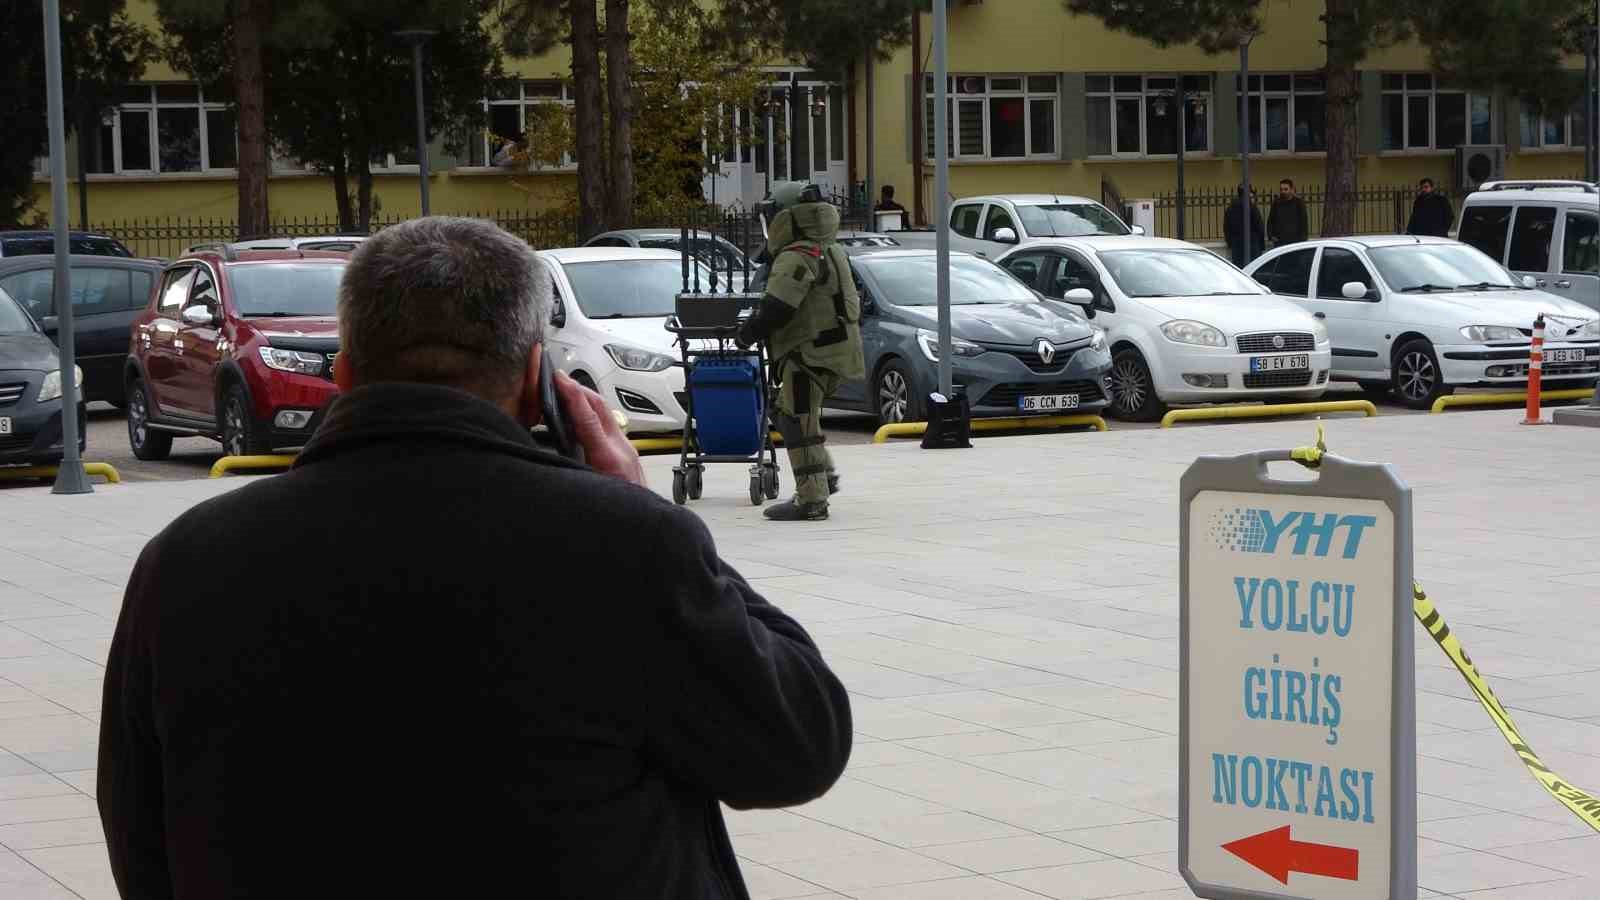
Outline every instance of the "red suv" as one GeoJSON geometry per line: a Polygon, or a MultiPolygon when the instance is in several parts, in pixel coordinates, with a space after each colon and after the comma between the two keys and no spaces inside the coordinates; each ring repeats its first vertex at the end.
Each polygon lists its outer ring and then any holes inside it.
{"type": "Polygon", "coordinates": [[[135,456],[144,460],[165,459],[175,436],[205,436],[220,440],[228,455],[250,455],[305,445],[337,389],[332,379],[332,361],[338,350],[336,307],[338,289],[348,254],[310,251],[248,251],[215,245],[194,249],[166,267],[143,313],[132,324],[130,353],[124,375],[129,440],[135,456]]]}

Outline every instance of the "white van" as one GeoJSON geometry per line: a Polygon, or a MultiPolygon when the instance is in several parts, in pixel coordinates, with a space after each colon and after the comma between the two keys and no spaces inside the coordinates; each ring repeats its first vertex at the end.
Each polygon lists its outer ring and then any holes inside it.
{"type": "Polygon", "coordinates": [[[1581,181],[1490,181],[1466,198],[1458,224],[1458,239],[1482,251],[1518,275],[1532,277],[1536,288],[1600,309],[1600,187],[1581,181]]]}

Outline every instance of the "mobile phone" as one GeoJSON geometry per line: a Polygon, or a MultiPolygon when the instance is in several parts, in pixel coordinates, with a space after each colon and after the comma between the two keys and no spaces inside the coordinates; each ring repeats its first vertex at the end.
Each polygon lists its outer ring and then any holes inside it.
{"type": "Polygon", "coordinates": [[[539,385],[542,413],[542,422],[556,451],[562,456],[580,463],[584,462],[584,453],[575,436],[554,384],[553,367],[550,356],[546,354],[541,362],[539,376],[539,385]]]}

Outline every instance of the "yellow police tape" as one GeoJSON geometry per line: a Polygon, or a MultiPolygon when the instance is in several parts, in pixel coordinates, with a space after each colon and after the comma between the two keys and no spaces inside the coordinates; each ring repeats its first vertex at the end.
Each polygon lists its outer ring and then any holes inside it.
{"type": "Polygon", "coordinates": [[[1470,685],[1477,698],[1530,773],[1550,794],[1596,831],[1600,831],[1600,798],[1568,783],[1546,766],[1523,737],[1508,712],[1495,695],[1437,609],[1419,585],[1414,585],[1414,614],[1470,685]]]}

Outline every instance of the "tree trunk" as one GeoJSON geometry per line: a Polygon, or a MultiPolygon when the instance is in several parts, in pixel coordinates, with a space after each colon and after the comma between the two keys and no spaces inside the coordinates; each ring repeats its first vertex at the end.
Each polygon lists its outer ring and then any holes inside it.
{"type": "Polygon", "coordinates": [[[344,159],[341,157],[335,160],[332,175],[338,221],[338,232],[343,233],[354,233],[354,221],[350,199],[347,165],[344,159]]]}
{"type": "Polygon", "coordinates": [[[569,0],[577,140],[576,144],[580,243],[600,232],[606,209],[605,162],[602,147],[603,118],[596,0],[569,0]]]}
{"type": "Polygon", "coordinates": [[[87,170],[91,149],[91,142],[97,140],[96,115],[93,106],[89,103],[80,101],[77,116],[76,130],[77,134],[77,177],[80,229],[87,231],[91,230],[88,209],[88,187],[87,170]]]}
{"type": "Polygon", "coordinates": [[[1354,5],[1359,0],[1327,0],[1325,20],[1327,36],[1326,97],[1326,136],[1325,201],[1320,235],[1326,237],[1351,235],[1355,229],[1360,84],[1356,64],[1361,47],[1352,43],[1360,40],[1354,5]]]}
{"type": "Polygon", "coordinates": [[[358,189],[358,231],[362,234],[370,234],[373,209],[373,181],[370,169],[370,149],[357,158],[355,165],[358,189]]]}
{"type": "Polygon", "coordinates": [[[608,197],[607,229],[619,229],[632,227],[635,189],[632,130],[634,115],[634,95],[631,82],[631,35],[629,29],[630,0],[606,0],[606,60],[610,123],[610,181],[608,197]]]}
{"type": "Polygon", "coordinates": [[[270,230],[268,196],[269,155],[265,123],[264,72],[262,40],[270,19],[270,0],[238,0],[234,5],[233,33],[234,75],[238,139],[237,180],[239,237],[245,239],[268,236],[270,230]]]}

